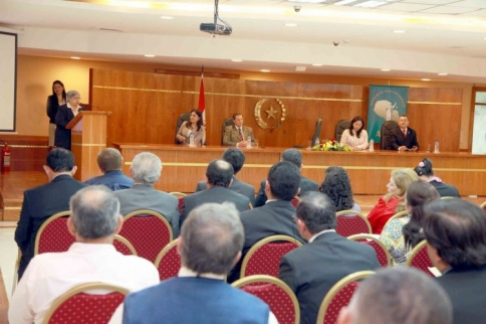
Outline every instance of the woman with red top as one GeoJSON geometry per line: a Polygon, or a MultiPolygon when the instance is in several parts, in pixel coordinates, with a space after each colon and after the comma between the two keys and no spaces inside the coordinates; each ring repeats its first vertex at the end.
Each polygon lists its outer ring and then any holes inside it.
{"type": "Polygon", "coordinates": [[[392,171],[390,180],[387,186],[388,193],[381,197],[378,202],[373,208],[368,215],[368,219],[372,227],[372,232],[375,234],[380,234],[387,221],[396,213],[405,210],[404,201],[405,196],[408,186],[413,182],[419,179],[416,173],[411,169],[398,169],[392,171]]]}

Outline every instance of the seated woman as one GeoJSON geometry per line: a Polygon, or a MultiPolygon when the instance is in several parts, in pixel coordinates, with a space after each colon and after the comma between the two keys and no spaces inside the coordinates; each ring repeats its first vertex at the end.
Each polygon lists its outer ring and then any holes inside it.
{"type": "Polygon", "coordinates": [[[396,264],[404,264],[407,258],[407,254],[419,243],[424,239],[422,231],[424,220],[424,207],[426,203],[440,198],[439,194],[435,188],[425,181],[420,180],[412,183],[408,188],[406,195],[406,208],[408,215],[390,220],[386,224],[380,236],[380,240],[386,247],[392,256],[396,264]]]}
{"type": "Polygon", "coordinates": [[[340,143],[343,145],[346,145],[353,148],[353,150],[358,151],[367,149],[369,145],[368,142],[368,136],[367,132],[364,128],[364,121],[362,117],[357,116],[352,119],[349,129],[344,130],[342,134],[340,143]]]}
{"type": "Polygon", "coordinates": [[[370,212],[367,217],[372,227],[372,232],[375,234],[380,234],[387,221],[396,213],[405,210],[404,201],[405,194],[410,184],[419,179],[416,173],[411,169],[396,169],[391,172],[391,177],[387,187],[388,193],[379,199],[378,203],[373,208],[370,212]]]}
{"type": "Polygon", "coordinates": [[[320,187],[319,186],[319,191],[325,194],[333,201],[337,211],[348,210],[352,209],[358,212],[362,212],[360,206],[354,202],[353,197],[351,186],[347,172],[341,167],[336,166],[332,166],[327,168],[325,178],[320,187]]]}
{"type": "Polygon", "coordinates": [[[441,197],[447,196],[461,198],[461,197],[456,187],[454,186],[443,183],[441,179],[435,176],[432,167],[432,163],[428,158],[424,158],[414,170],[421,179],[430,183],[438,192],[441,197]]]}
{"type": "Polygon", "coordinates": [[[206,133],[205,132],[205,128],[203,125],[203,120],[201,111],[195,109],[190,112],[190,122],[183,122],[178,131],[176,137],[177,142],[180,144],[190,144],[190,135],[194,133],[194,144],[197,146],[201,146],[205,144],[206,133]]]}

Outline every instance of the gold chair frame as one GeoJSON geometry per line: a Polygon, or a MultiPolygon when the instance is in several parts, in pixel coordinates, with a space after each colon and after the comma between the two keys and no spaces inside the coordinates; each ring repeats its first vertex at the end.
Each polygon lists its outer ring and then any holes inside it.
{"type": "Polygon", "coordinates": [[[448,196],[444,196],[439,199],[444,200],[449,200],[457,198],[457,197],[448,196]]]}
{"type": "Polygon", "coordinates": [[[169,243],[160,251],[155,260],[154,264],[157,269],[160,263],[163,258],[173,247],[177,245],[178,239],[174,239],[176,240],[173,240],[169,243]]]}
{"type": "Polygon", "coordinates": [[[365,216],[361,213],[357,211],[349,209],[350,210],[343,210],[336,213],[336,217],[345,216],[343,217],[351,216],[349,215],[357,216],[364,220],[368,228],[368,233],[366,234],[370,234],[372,233],[372,229],[371,225],[366,216],[365,216]]]}
{"type": "Polygon", "coordinates": [[[408,211],[405,210],[405,211],[398,212],[393,215],[387,222],[384,227],[386,227],[386,224],[393,219],[395,219],[403,217],[408,215],[408,211]]]}
{"type": "Polygon", "coordinates": [[[355,234],[357,235],[352,235],[348,237],[346,237],[350,240],[356,241],[363,240],[367,240],[372,241],[376,243],[381,247],[382,247],[385,252],[387,260],[387,267],[392,266],[393,262],[393,259],[390,253],[384,244],[379,239],[372,235],[368,234],[355,234]]]}
{"type": "Polygon", "coordinates": [[[480,209],[481,207],[484,211],[484,209],[486,206],[486,201],[484,202],[480,205],[480,209]]]}
{"type": "Polygon", "coordinates": [[[242,278],[232,283],[232,286],[239,289],[244,286],[255,283],[260,283],[273,284],[283,289],[285,292],[291,299],[294,306],[295,318],[294,323],[300,323],[300,308],[298,300],[296,296],[289,286],[286,283],[279,279],[268,275],[253,275],[248,277],[242,278]]]}
{"type": "Polygon", "coordinates": [[[141,210],[136,210],[124,216],[123,215],[124,222],[126,222],[131,218],[137,216],[145,215],[149,215],[154,216],[158,218],[165,224],[169,231],[169,241],[173,241],[173,233],[172,228],[170,224],[166,218],[161,214],[155,211],[147,209],[139,209],[141,210]]]}
{"type": "Polygon", "coordinates": [[[290,236],[286,235],[272,235],[260,240],[253,245],[249,250],[245,256],[242,262],[240,274],[240,279],[244,278],[247,266],[248,263],[251,257],[259,248],[268,243],[276,242],[280,242],[282,241],[287,242],[294,243],[300,247],[303,245],[301,242],[294,238],[290,236]]]}
{"type": "Polygon", "coordinates": [[[335,296],[341,289],[347,285],[352,282],[361,280],[366,278],[374,274],[374,271],[360,271],[351,274],[345,277],[336,283],[328,292],[320,305],[317,319],[317,323],[321,324],[324,323],[325,316],[328,308],[335,296]]]}
{"type": "Polygon", "coordinates": [[[74,287],[69,290],[54,300],[54,301],[47,311],[42,324],[48,324],[52,316],[60,305],[62,304],[70,298],[80,293],[85,292],[91,290],[96,290],[100,289],[109,291],[111,291],[107,293],[117,292],[125,295],[129,294],[129,290],[121,287],[108,284],[100,283],[102,282],[93,283],[81,284],[74,287]]]}
{"type": "Polygon", "coordinates": [[[426,240],[423,240],[415,246],[411,251],[406,261],[406,266],[412,267],[411,264],[412,261],[420,251],[422,248],[426,248],[427,242],[426,240]]]}
{"type": "Polygon", "coordinates": [[[183,198],[187,196],[187,194],[180,192],[171,192],[168,194],[170,194],[178,198],[183,198]]]}
{"type": "Polygon", "coordinates": [[[41,226],[38,231],[36,235],[35,241],[34,252],[34,256],[39,254],[39,245],[40,237],[42,233],[49,224],[55,220],[62,217],[70,217],[70,211],[68,210],[66,211],[62,211],[55,214],[49,217],[41,226]]]}
{"type": "Polygon", "coordinates": [[[137,256],[138,255],[135,248],[134,247],[126,238],[118,234],[116,234],[114,238],[114,241],[118,241],[125,245],[130,251],[133,255],[137,256]]]}

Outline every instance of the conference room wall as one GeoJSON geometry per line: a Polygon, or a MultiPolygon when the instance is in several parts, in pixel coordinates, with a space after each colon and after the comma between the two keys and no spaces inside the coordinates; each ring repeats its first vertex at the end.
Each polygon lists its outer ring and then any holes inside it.
{"type": "MultiPolygon", "coordinates": [[[[334,139],[334,126],[340,119],[349,119],[359,114],[367,119],[368,87],[361,85],[342,85],[313,83],[279,82],[209,78],[205,77],[207,132],[207,144],[212,145],[220,145],[221,137],[221,123],[236,110],[244,115],[246,124],[254,129],[254,133],[261,146],[286,147],[297,145],[306,146],[313,133],[315,122],[318,116],[324,119],[321,139],[334,139]],[[255,104],[263,98],[280,98],[286,107],[286,117],[280,128],[271,130],[259,128],[253,115],[255,104]]],[[[108,143],[173,143],[176,123],[180,114],[197,106],[200,80],[197,76],[181,76],[94,69],[92,73],[92,110],[109,110],[113,112],[108,129],[108,143]]],[[[459,88],[413,88],[409,89],[409,116],[411,124],[417,131],[422,148],[439,138],[442,150],[452,152],[459,151],[460,133],[460,123],[461,117],[463,90],[459,88]]],[[[276,110],[278,104],[274,102],[276,110]]]]}

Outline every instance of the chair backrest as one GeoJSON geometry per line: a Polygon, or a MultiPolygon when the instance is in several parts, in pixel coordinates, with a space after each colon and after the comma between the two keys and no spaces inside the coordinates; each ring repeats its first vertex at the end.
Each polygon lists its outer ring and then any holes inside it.
{"type": "Polygon", "coordinates": [[[40,227],[36,235],[34,251],[35,255],[42,253],[53,252],[63,252],[68,250],[71,245],[75,242],[75,237],[69,233],[67,226],[67,220],[70,215],[70,211],[63,211],[58,213],[57,213],[47,219],[40,227]]]}
{"type": "MultiPolygon", "coordinates": [[[[383,150],[388,149],[392,149],[388,147],[387,148],[388,138],[395,130],[398,126],[397,122],[392,120],[388,121],[386,121],[382,124],[380,134],[380,148],[383,150]]],[[[372,134],[369,135],[372,136],[372,134]]]]}
{"type": "Polygon", "coordinates": [[[371,234],[372,230],[371,226],[368,220],[365,216],[358,212],[354,210],[343,210],[336,213],[336,217],[337,223],[336,232],[340,235],[346,237],[357,234],[371,234]]]}
{"type": "Polygon", "coordinates": [[[182,213],[183,201],[185,196],[186,198],[187,194],[180,192],[170,192],[171,195],[173,195],[178,198],[178,207],[179,213],[182,213]]]}
{"type": "Polygon", "coordinates": [[[435,277],[433,273],[428,269],[434,266],[433,265],[427,253],[427,249],[426,247],[427,243],[424,239],[423,241],[416,245],[412,250],[407,258],[406,265],[421,270],[432,277],[435,277]]]}
{"type": "Polygon", "coordinates": [[[393,262],[392,257],[390,253],[385,246],[379,239],[372,235],[366,234],[359,234],[353,235],[348,237],[348,239],[371,246],[375,250],[377,258],[379,262],[382,267],[386,267],[391,266],[393,262]]]}
{"type": "MultiPolygon", "coordinates": [[[[177,133],[180,127],[185,120],[186,122],[190,120],[190,112],[186,112],[181,114],[177,122],[176,128],[175,131],[175,135],[177,135],[177,133]]],[[[175,144],[180,144],[176,139],[175,140],[175,144]]]]}
{"type": "Polygon", "coordinates": [[[282,256],[296,248],[302,246],[301,242],[292,237],[284,235],[274,235],[265,238],[259,241],[252,246],[243,259],[240,274],[240,278],[252,275],[263,274],[278,277],[280,260],[282,256]]]}
{"type": "Polygon", "coordinates": [[[345,131],[343,130],[349,129],[351,122],[348,120],[343,119],[337,122],[335,129],[335,140],[338,142],[340,142],[342,134],[345,131]]]}
{"type": "Polygon", "coordinates": [[[224,134],[225,132],[226,127],[234,125],[232,116],[225,119],[222,124],[221,141],[221,145],[223,145],[224,134]]]}
{"type": "Polygon", "coordinates": [[[485,211],[486,211],[486,201],[484,202],[479,206],[485,211]]]}
{"type": "Polygon", "coordinates": [[[151,210],[138,210],[124,216],[124,223],[122,229],[119,234],[128,240],[133,245],[139,256],[144,258],[153,263],[155,260],[158,254],[173,238],[172,228],[166,218],[161,214],[151,210]]]}
{"type": "Polygon", "coordinates": [[[313,133],[312,141],[312,145],[314,145],[316,141],[320,139],[320,137],[322,126],[322,118],[318,117],[316,121],[314,135],[313,133]]]}
{"type": "Polygon", "coordinates": [[[372,271],[360,271],[346,276],[335,284],[326,295],[320,306],[317,321],[318,324],[336,324],[338,316],[342,308],[348,305],[354,293],[359,285],[359,281],[368,277],[375,273],[372,271]]]}
{"type": "Polygon", "coordinates": [[[292,324],[299,323],[300,319],[300,310],[298,301],[292,290],[282,281],[276,278],[266,275],[256,275],[237,280],[232,285],[263,300],[269,307],[271,311],[276,317],[279,324],[292,324]]]}
{"type": "Polygon", "coordinates": [[[297,207],[301,200],[301,198],[297,196],[294,196],[291,201],[292,205],[295,207],[297,207]]]}
{"type": "Polygon", "coordinates": [[[408,211],[404,210],[405,211],[398,212],[393,215],[387,222],[387,223],[389,222],[393,219],[395,219],[407,216],[408,215],[408,211]]]}
{"type": "Polygon", "coordinates": [[[108,323],[115,310],[123,301],[125,297],[129,292],[127,289],[111,285],[99,283],[91,283],[76,286],[63,294],[54,301],[46,313],[44,320],[44,324],[55,324],[68,323],[73,324],[96,323],[108,323]],[[93,290],[103,290],[108,292],[105,294],[87,294],[87,292],[93,290]]]}
{"type": "Polygon", "coordinates": [[[158,255],[154,263],[159,273],[159,277],[161,281],[167,279],[177,276],[178,272],[181,267],[181,258],[177,251],[177,239],[172,241],[162,249],[158,255]]]}
{"type": "Polygon", "coordinates": [[[137,253],[135,249],[131,243],[125,238],[120,235],[116,234],[114,238],[113,244],[116,250],[124,255],[137,255],[137,253]]]}

